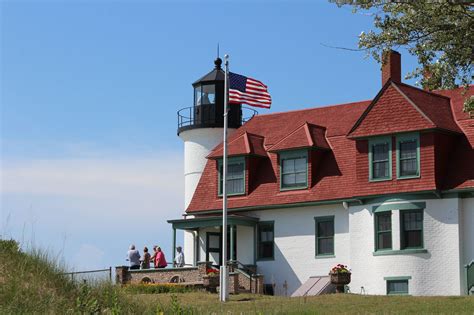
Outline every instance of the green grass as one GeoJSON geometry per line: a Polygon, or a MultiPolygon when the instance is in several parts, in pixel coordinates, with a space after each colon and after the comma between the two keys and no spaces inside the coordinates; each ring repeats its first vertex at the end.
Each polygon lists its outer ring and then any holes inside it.
{"type": "Polygon", "coordinates": [[[341,294],[327,295],[317,297],[297,298],[262,296],[247,294],[231,295],[229,303],[219,303],[217,294],[202,292],[178,292],[189,288],[175,288],[171,289],[166,286],[149,285],[144,288],[140,286],[128,286],[122,287],[106,282],[85,285],[72,282],[69,277],[62,275],[63,269],[54,258],[42,251],[34,251],[27,253],[20,251],[16,242],[0,240],[0,314],[337,314],[474,314],[474,297],[422,297],[400,296],[365,296],[341,294]],[[167,293],[153,294],[157,289],[159,292],[172,291],[167,293]]]}
{"type": "Polygon", "coordinates": [[[127,313],[134,313],[134,309],[140,309],[140,305],[136,304],[118,287],[106,282],[85,285],[72,282],[69,277],[61,274],[64,270],[54,257],[43,251],[35,250],[27,253],[20,251],[17,243],[12,240],[0,240],[0,314],[91,314],[106,313],[110,314],[127,313]]]}
{"type": "Polygon", "coordinates": [[[182,309],[184,314],[235,314],[355,314],[474,314],[474,297],[422,297],[400,296],[364,296],[349,294],[334,294],[315,297],[297,298],[262,296],[258,296],[247,294],[231,295],[229,303],[219,303],[217,295],[201,292],[192,293],[148,295],[138,295],[134,298],[143,305],[154,305],[159,304],[163,310],[170,310],[178,306],[182,309]]]}

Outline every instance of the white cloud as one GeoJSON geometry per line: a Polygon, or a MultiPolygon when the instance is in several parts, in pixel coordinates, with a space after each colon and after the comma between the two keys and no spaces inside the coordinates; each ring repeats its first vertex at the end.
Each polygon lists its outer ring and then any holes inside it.
{"type": "MultiPolygon", "coordinates": [[[[11,237],[28,242],[32,241],[39,246],[48,248],[55,252],[62,252],[66,263],[75,270],[82,268],[101,268],[125,263],[124,255],[130,243],[134,243],[139,247],[160,244],[171,254],[171,227],[165,220],[179,217],[183,213],[184,193],[183,159],[181,153],[170,153],[154,158],[132,158],[46,159],[15,160],[3,161],[2,168],[0,194],[1,214],[0,235],[11,237]]],[[[182,239],[178,233],[178,242],[182,239]]]]}

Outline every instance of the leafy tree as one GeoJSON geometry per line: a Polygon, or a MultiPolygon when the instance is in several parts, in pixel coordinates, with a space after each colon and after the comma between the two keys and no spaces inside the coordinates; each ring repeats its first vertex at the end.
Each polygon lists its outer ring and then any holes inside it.
{"type": "MultiPolygon", "coordinates": [[[[418,62],[420,66],[408,74],[407,78],[417,78],[420,84],[429,89],[451,89],[461,85],[468,89],[473,77],[474,43],[474,1],[449,0],[423,1],[351,0],[328,0],[340,6],[351,5],[354,13],[361,10],[368,11],[374,18],[375,31],[362,32],[359,36],[359,49],[364,50],[376,60],[381,63],[381,55],[384,50],[401,47],[406,47],[411,54],[417,56],[418,62]]],[[[465,100],[465,111],[474,111],[474,97],[465,100]]]]}

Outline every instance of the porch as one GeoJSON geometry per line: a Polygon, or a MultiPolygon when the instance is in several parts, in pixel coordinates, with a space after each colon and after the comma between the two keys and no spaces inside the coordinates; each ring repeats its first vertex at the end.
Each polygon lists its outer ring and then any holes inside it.
{"type": "MultiPolygon", "coordinates": [[[[210,262],[215,268],[223,264],[222,249],[222,216],[206,216],[204,217],[198,217],[174,220],[169,220],[168,223],[172,224],[173,236],[173,241],[172,248],[176,248],[176,231],[181,230],[185,231],[184,249],[186,265],[197,266],[200,261],[210,262]]],[[[227,220],[228,222],[227,237],[227,255],[226,260],[229,264],[236,265],[240,268],[253,270],[256,274],[256,263],[257,255],[256,251],[257,237],[257,225],[260,219],[252,217],[237,215],[229,215],[227,220]]],[[[173,262],[175,257],[175,253],[173,253],[173,262]]]]}

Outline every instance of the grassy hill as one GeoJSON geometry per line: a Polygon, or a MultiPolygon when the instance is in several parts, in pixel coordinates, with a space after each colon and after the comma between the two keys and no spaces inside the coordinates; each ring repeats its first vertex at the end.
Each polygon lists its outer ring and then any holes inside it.
{"type": "Polygon", "coordinates": [[[29,253],[22,252],[19,248],[18,243],[12,240],[0,240],[0,314],[83,314],[106,313],[112,314],[125,313],[134,313],[135,304],[121,294],[120,289],[108,283],[97,284],[92,286],[72,282],[68,277],[61,274],[63,271],[46,252],[36,251],[29,253]]]}
{"type": "Polygon", "coordinates": [[[15,241],[0,240],[0,314],[340,314],[474,314],[474,297],[422,297],[400,296],[364,296],[349,294],[339,294],[302,298],[277,297],[246,294],[232,295],[229,303],[219,303],[217,294],[202,292],[143,294],[150,291],[131,286],[123,288],[106,282],[87,285],[72,282],[69,277],[62,275],[63,269],[42,251],[28,253],[22,252],[15,241]]]}

